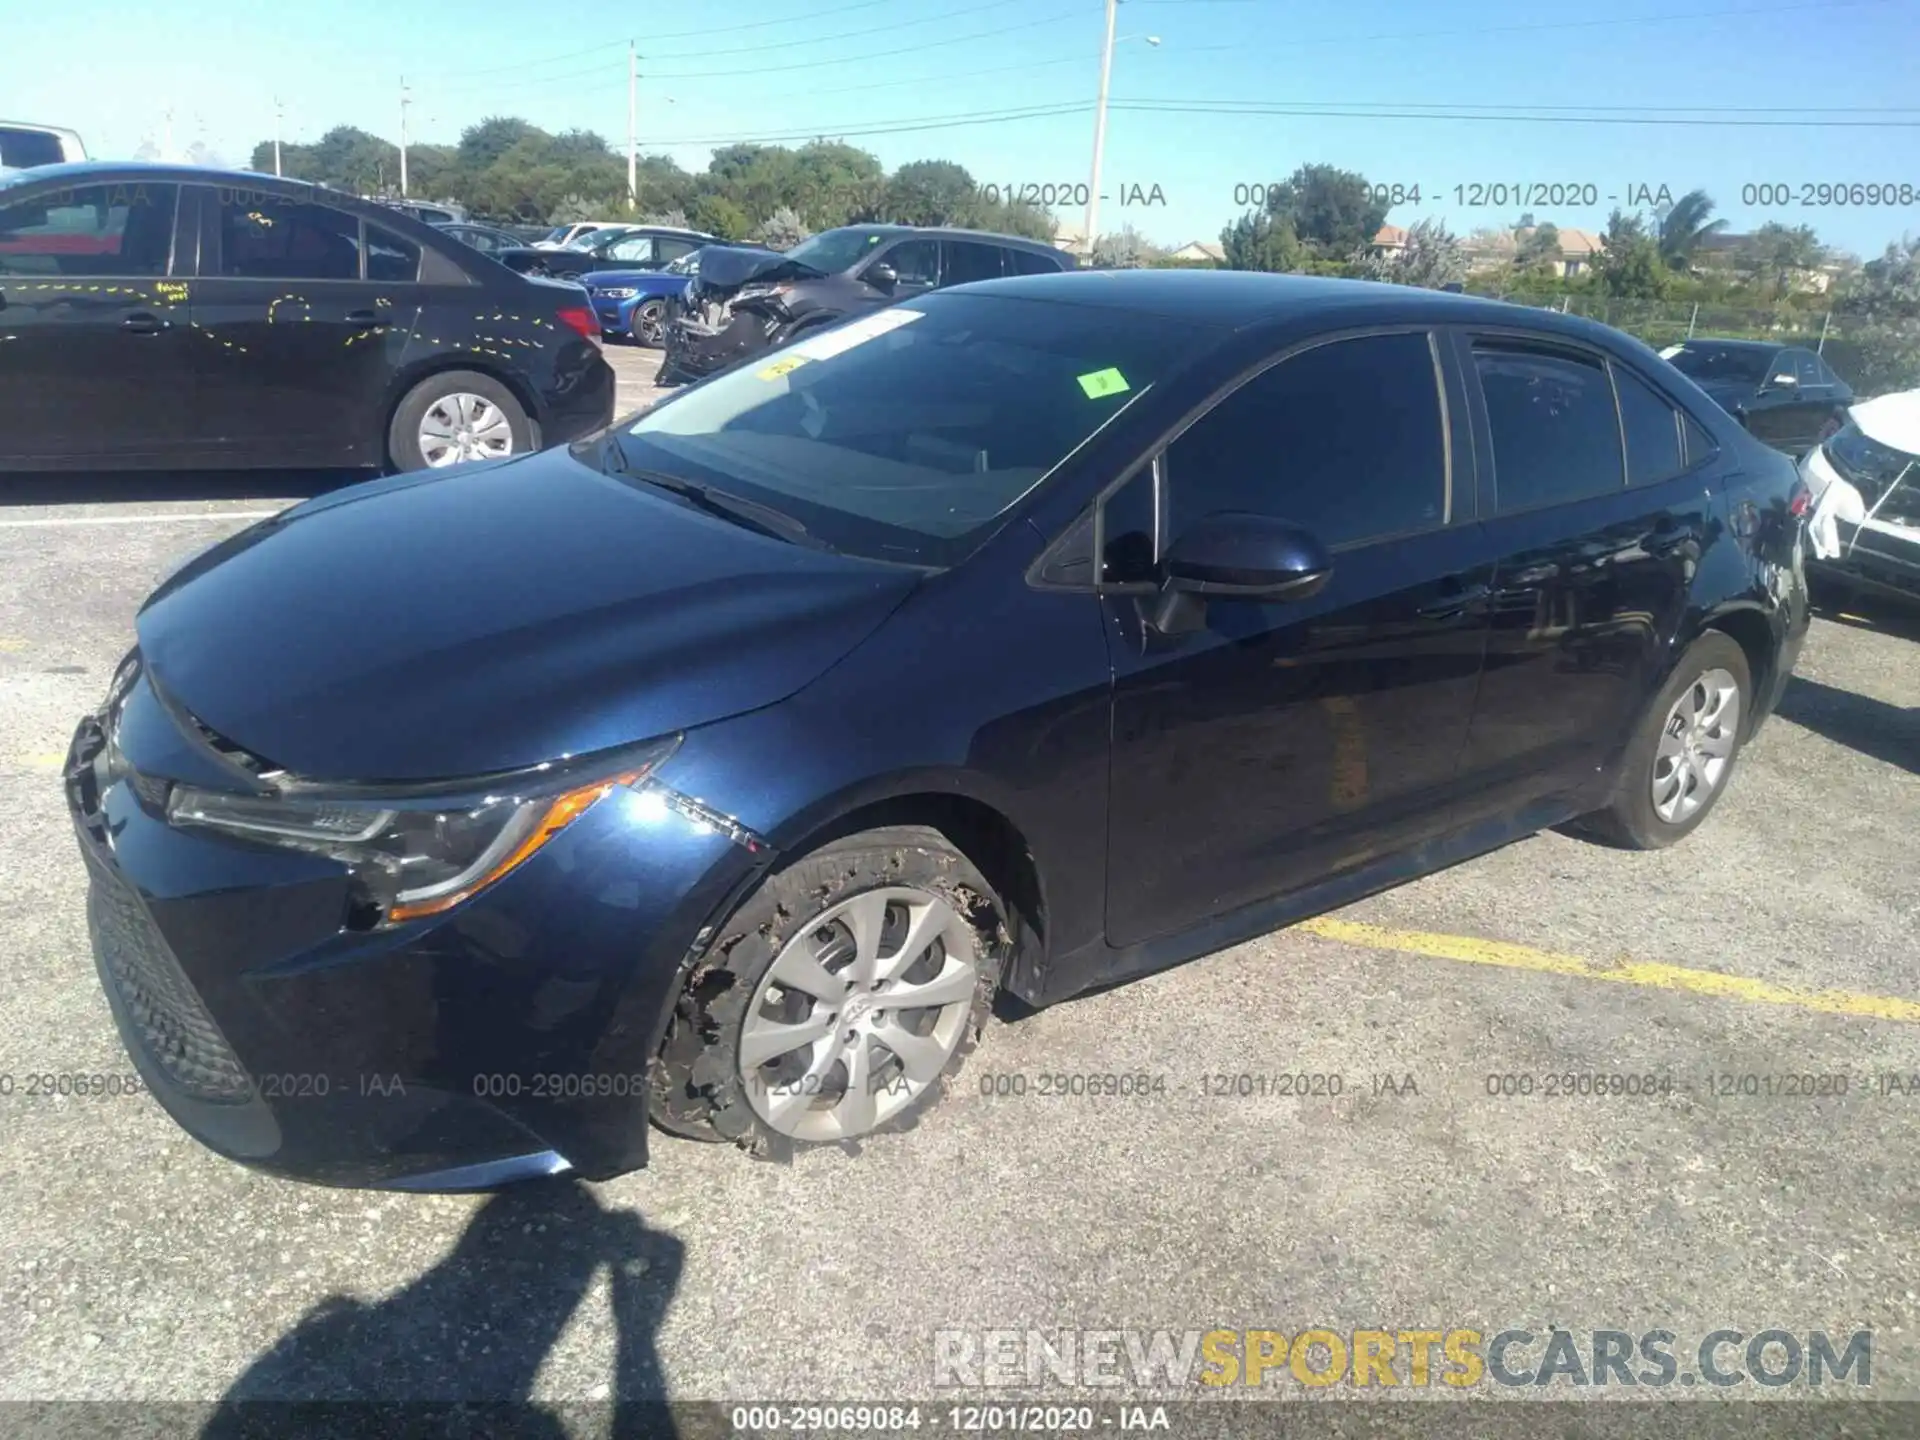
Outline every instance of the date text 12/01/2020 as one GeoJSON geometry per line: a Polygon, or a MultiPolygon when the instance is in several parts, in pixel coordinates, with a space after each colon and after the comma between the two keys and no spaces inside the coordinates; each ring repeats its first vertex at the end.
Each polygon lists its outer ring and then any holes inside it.
{"type": "MultiPolygon", "coordinates": [[[[1428,185],[1417,182],[1370,182],[1364,185],[1368,201],[1390,207],[1450,203],[1465,208],[1595,207],[1604,204],[1656,209],[1668,207],[1689,188],[1643,181],[1604,185],[1594,181],[1494,181],[1428,185]]],[[[1743,183],[1738,191],[1741,205],[1766,209],[1920,207],[1920,181],[1885,180],[1799,182],[1775,180],[1743,183]]],[[[1284,182],[1236,183],[1231,200],[1237,206],[1274,206],[1285,196],[1284,182]]]]}

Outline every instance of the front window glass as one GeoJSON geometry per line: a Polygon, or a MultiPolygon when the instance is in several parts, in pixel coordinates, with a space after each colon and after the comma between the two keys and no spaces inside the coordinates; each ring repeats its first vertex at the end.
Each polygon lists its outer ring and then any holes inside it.
{"type": "Polygon", "coordinates": [[[850,321],[734,370],[647,412],[618,441],[626,468],[691,481],[782,510],[834,548],[875,558],[934,566],[955,564],[989,533],[995,520],[1075,448],[1175,364],[1184,347],[1165,332],[1123,312],[975,295],[937,294],[850,321]]]}

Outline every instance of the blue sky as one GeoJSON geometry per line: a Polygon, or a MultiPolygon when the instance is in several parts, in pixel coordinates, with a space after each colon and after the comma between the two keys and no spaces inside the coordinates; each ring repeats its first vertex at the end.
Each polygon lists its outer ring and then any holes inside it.
{"type": "MultiPolygon", "coordinates": [[[[1595,185],[1600,203],[1534,206],[1538,218],[1595,230],[1631,186],[1706,187],[1739,230],[1773,219],[1814,225],[1825,240],[1869,257],[1920,222],[1920,206],[1774,207],[1740,203],[1746,185],[1875,182],[1920,188],[1920,105],[1912,96],[1920,0],[1625,0],[1599,8],[1503,0],[1350,0],[1336,8],[1290,0],[1123,0],[1117,33],[1132,37],[1115,50],[1100,228],[1129,222],[1162,243],[1213,237],[1237,212],[1234,188],[1281,178],[1303,161],[1335,162],[1381,182],[1419,183],[1425,203],[1397,207],[1393,224],[1438,215],[1459,231],[1513,222],[1518,205],[1466,206],[1455,185],[1595,185]],[[1653,114],[1669,119],[1787,121],[1772,125],[1610,123],[1653,114]],[[1239,108],[1235,114],[1125,108],[1134,102],[1239,108]],[[1121,207],[1120,191],[1137,185],[1166,203],[1121,207]]],[[[288,0],[211,8],[202,0],[70,0],[13,9],[0,53],[0,94],[10,117],[74,126],[99,156],[125,155],[161,134],[170,105],[177,146],[198,139],[233,164],[272,133],[275,97],[285,106],[284,139],[311,139],[338,122],[396,137],[401,76],[412,86],[414,140],[447,141],[487,114],[520,114],[547,128],[592,127],[623,148],[627,126],[625,41],[641,45],[641,146],[701,169],[714,141],[845,135],[893,166],[916,157],[957,159],[984,183],[1079,185],[1089,174],[1103,0],[699,0],[648,6],[529,6],[522,0],[288,0]]]]}

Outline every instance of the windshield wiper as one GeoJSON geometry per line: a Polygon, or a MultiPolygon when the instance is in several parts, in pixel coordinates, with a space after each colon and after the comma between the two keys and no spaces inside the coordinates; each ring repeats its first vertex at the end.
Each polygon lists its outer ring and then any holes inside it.
{"type": "Polygon", "coordinates": [[[609,436],[603,452],[602,465],[604,470],[666,491],[689,501],[702,510],[776,538],[811,548],[827,550],[832,548],[814,535],[797,519],[775,508],[697,482],[655,471],[638,469],[628,464],[619,444],[609,436]]]}

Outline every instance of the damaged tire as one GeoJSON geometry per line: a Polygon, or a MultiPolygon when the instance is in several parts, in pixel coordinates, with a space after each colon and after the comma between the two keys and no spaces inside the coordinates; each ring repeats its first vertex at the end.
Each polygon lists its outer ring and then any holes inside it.
{"type": "Polygon", "coordinates": [[[652,1116],[665,1129],[690,1138],[735,1141],[757,1154],[782,1159],[804,1145],[835,1144],[850,1148],[868,1136],[911,1127],[940,1097],[977,1042],[1013,942],[1006,908],[974,866],[935,830],[893,826],[838,839],[777,872],[737,911],[687,981],[670,1021],[653,1074],[652,1116]]]}

